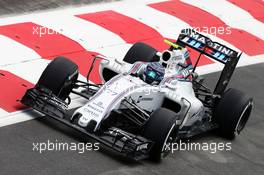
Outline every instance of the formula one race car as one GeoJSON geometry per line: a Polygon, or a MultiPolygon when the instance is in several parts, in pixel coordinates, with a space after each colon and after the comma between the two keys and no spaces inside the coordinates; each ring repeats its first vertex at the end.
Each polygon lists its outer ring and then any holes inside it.
{"type": "Polygon", "coordinates": [[[239,90],[226,88],[238,62],[241,54],[194,31],[186,28],[179,36],[177,42],[164,41],[171,46],[168,50],[160,52],[148,45],[140,42],[133,45],[122,60],[115,60],[102,57],[94,57],[94,64],[98,58],[101,62],[100,75],[104,81],[103,85],[89,83],[90,72],[87,76],[87,82],[78,80],[78,66],[67,58],[59,57],[50,62],[44,71],[35,87],[28,90],[22,99],[22,103],[56,120],[81,132],[104,145],[124,155],[137,160],[148,158],[159,161],[170,152],[167,146],[179,139],[187,138],[211,130],[218,130],[222,136],[232,139],[242,131],[249,118],[253,105],[252,100],[239,90]],[[225,65],[215,88],[213,92],[202,83],[203,79],[195,71],[202,54],[225,65]],[[70,102],[69,93],[77,94],[87,99],[87,103],[80,107],[73,109],[67,109],[70,102]],[[195,66],[191,65],[186,47],[192,48],[200,53],[195,66]]]}

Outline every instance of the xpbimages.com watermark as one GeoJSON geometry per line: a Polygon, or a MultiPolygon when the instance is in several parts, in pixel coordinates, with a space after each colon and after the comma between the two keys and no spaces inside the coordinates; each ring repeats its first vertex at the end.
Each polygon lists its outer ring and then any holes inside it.
{"type": "Polygon", "coordinates": [[[195,32],[207,34],[216,36],[225,35],[231,35],[232,33],[232,28],[228,26],[212,26],[208,27],[205,26],[201,27],[194,27],[191,29],[186,29],[181,32],[184,34],[189,32],[189,30],[194,30],[195,32]]]}
{"type": "Polygon", "coordinates": [[[52,29],[45,27],[40,26],[40,27],[38,26],[36,26],[32,28],[33,30],[32,34],[34,35],[38,35],[41,39],[41,37],[45,37],[47,35],[60,35],[60,33],[52,29]]]}
{"type": "Polygon", "coordinates": [[[57,140],[53,141],[48,140],[44,142],[33,142],[32,145],[32,151],[40,153],[40,154],[49,151],[74,151],[80,154],[81,154],[87,151],[97,151],[100,149],[99,146],[100,145],[98,142],[94,143],[85,143],[77,142],[79,143],[73,142],[62,142],[57,140]]]}
{"type": "Polygon", "coordinates": [[[225,143],[223,142],[206,142],[198,143],[194,142],[184,141],[184,142],[180,140],[179,142],[175,143],[170,143],[165,145],[165,151],[170,151],[172,154],[176,152],[177,151],[202,151],[209,152],[213,154],[223,151],[231,151],[232,149],[232,143],[230,142],[225,143]]]}
{"type": "MultiPolygon", "coordinates": [[[[200,27],[194,27],[191,29],[185,29],[183,33],[185,33],[189,30],[194,30],[195,32],[208,34],[216,36],[223,35],[231,35],[232,33],[232,28],[229,26],[211,26],[209,27],[204,26],[200,27]]],[[[44,37],[48,35],[61,35],[61,33],[53,29],[41,26],[34,26],[32,29],[32,33],[33,35],[37,35],[41,38],[42,37],[44,37]]],[[[62,32],[62,29],[61,30],[62,32]]]]}

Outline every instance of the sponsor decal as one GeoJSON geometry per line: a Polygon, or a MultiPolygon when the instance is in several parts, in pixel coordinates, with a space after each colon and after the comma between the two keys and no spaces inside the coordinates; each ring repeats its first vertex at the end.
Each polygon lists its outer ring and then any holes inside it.
{"type": "Polygon", "coordinates": [[[146,144],[141,144],[143,145],[138,146],[136,150],[138,151],[141,150],[148,149],[148,143],[144,143],[146,144]]]}
{"type": "Polygon", "coordinates": [[[204,44],[208,44],[208,46],[215,49],[216,50],[229,56],[233,54],[233,51],[230,49],[226,47],[215,42],[212,42],[210,41],[205,37],[195,32],[190,32],[189,35],[192,39],[193,38],[199,42],[200,42],[204,44]]]}
{"type": "Polygon", "coordinates": [[[58,106],[64,110],[67,110],[68,108],[69,107],[65,104],[61,103],[56,100],[59,100],[54,97],[50,98],[52,99],[48,99],[49,102],[57,106],[58,106]]]}
{"type": "Polygon", "coordinates": [[[137,103],[138,103],[142,101],[153,101],[153,98],[149,97],[145,97],[139,96],[139,99],[138,97],[137,103]]]}
{"type": "Polygon", "coordinates": [[[84,108],[84,111],[89,114],[90,114],[95,117],[99,117],[99,114],[96,112],[97,111],[89,108],[84,108]]]}

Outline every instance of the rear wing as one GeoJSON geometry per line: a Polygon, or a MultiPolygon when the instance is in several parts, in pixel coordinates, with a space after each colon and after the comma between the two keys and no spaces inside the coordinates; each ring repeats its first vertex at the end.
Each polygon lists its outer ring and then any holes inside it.
{"type": "Polygon", "coordinates": [[[222,71],[219,79],[215,88],[214,93],[217,94],[221,95],[225,90],[230,80],[238,62],[242,54],[242,53],[239,54],[238,52],[220,43],[212,41],[211,39],[199,33],[192,29],[183,29],[177,40],[177,44],[183,47],[187,46],[199,52],[201,54],[200,55],[195,64],[194,69],[194,71],[197,66],[200,59],[201,55],[205,55],[219,62],[224,64],[225,66],[222,71]]]}

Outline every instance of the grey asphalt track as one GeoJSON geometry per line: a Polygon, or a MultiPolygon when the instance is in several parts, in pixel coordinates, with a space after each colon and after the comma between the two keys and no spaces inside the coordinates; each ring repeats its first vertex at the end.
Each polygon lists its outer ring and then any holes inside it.
{"type": "Polygon", "coordinates": [[[15,14],[28,13],[37,11],[54,9],[64,7],[74,6],[78,6],[86,4],[96,3],[103,2],[118,1],[116,0],[1,0],[0,3],[0,15],[11,15],[15,14]]]}
{"type": "MultiPolygon", "coordinates": [[[[49,140],[53,142],[64,142],[68,143],[75,142],[92,142],[91,140],[85,139],[79,134],[71,129],[63,126],[52,120],[42,118],[0,128],[0,174],[3,175],[32,175],[49,175],[53,174],[60,175],[70,175],[74,174],[78,175],[85,174],[91,175],[95,174],[106,175],[146,175],[150,174],[161,175],[169,175],[174,174],[181,175],[188,175],[199,174],[203,175],[216,174],[227,174],[242,175],[246,174],[255,175],[260,175],[264,174],[264,140],[263,136],[264,130],[264,119],[263,115],[264,103],[264,96],[263,89],[264,85],[263,76],[264,64],[258,64],[237,69],[232,79],[230,86],[237,88],[245,92],[254,98],[254,109],[251,117],[246,127],[241,134],[236,140],[232,141],[232,151],[219,151],[213,154],[208,151],[178,151],[171,155],[161,163],[159,164],[148,161],[135,162],[119,156],[108,150],[102,149],[98,151],[87,151],[82,154],[75,151],[48,151],[41,153],[33,150],[33,143],[40,142],[47,142],[49,140]]],[[[213,133],[208,133],[192,139],[190,142],[201,143],[224,142],[225,143],[230,142],[217,136],[213,133]]],[[[213,82],[217,77],[218,73],[206,75],[207,82],[213,82]]]]}

